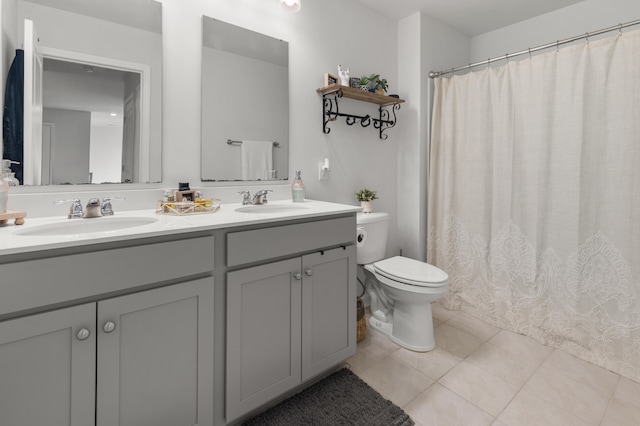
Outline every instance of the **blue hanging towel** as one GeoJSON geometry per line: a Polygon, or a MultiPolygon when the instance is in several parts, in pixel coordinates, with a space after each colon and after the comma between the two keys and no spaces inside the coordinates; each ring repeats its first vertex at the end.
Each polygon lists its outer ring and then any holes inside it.
{"type": "Polygon", "coordinates": [[[12,160],[20,163],[13,166],[13,170],[17,179],[23,185],[23,173],[24,157],[23,153],[24,139],[24,131],[23,127],[24,117],[24,51],[21,49],[16,49],[16,55],[11,66],[7,77],[4,100],[3,123],[3,158],[12,160]]]}

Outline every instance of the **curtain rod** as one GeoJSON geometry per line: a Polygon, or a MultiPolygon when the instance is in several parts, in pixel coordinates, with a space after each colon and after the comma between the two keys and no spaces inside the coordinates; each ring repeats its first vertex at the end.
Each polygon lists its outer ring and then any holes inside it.
{"type": "Polygon", "coordinates": [[[470,69],[477,66],[488,64],[495,61],[506,60],[513,57],[525,54],[530,54],[537,51],[550,48],[555,46],[556,47],[582,39],[587,39],[591,36],[595,36],[612,31],[618,30],[621,32],[622,29],[627,27],[640,24],[640,19],[607,28],[592,32],[588,32],[583,35],[576,36],[536,47],[523,50],[513,53],[509,53],[502,56],[474,63],[468,65],[441,71],[431,71],[429,74],[429,78],[435,78],[447,74],[466,69],[470,69]]]}

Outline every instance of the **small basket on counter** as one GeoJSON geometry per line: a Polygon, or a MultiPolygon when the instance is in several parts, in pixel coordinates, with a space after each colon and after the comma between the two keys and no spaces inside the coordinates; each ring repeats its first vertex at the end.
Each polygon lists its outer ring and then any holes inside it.
{"type": "Polygon", "coordinates": [[[187,215],[206,214],[214,213],[220,209],[221,203],[219,199],[211,198],[213,199],[198,199],[194,201],[173,201],[169,202],[165,201],[157,201],[156,214],[161,214],[181,216],[187,215]]]}

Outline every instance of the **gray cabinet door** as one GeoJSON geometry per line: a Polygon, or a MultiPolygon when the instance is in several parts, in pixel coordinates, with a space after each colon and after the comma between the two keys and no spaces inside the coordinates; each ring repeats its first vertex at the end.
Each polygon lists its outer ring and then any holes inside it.
{"type": "Polygon", "coordinates": [[[213,397],[213,277],[208,277],[192,281],[106,300],[98,302],[97,412],[97,426],[117,425],[122,426],[175,426],[208,425],[213,423],[212,403],[213,397]]]}
{"type": "Polygon", "coordinates": [[[301,304],[300,257],[227,273],[227,337],[226,420],[230,422],[294,387],[300,383],[301,368],[300,364],[301,304]]]}
{"type": "Polygon", "coordinates": [[[302,319],[302,380],[304,381],[338,364],[356,353],[356,268],[355,245],[344,247],[303,256],[302,319]]]}
{"type": "Polygon", "coordinates": [[[95,358],[96,354],[95,303],[91,303],[11,320],[0,322],[0,425],[23,426],[41,425],[54,426],[85,426],[94,424],[95,414],[95,358]]]}

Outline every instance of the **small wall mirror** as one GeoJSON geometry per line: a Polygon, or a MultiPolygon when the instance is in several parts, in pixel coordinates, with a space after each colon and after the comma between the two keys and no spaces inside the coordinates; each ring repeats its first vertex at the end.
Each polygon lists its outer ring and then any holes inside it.
{"type": "MultiPolygon", "coordinates": [[[[23,172],[25,185],[112,183],[144,183],[161,181],[162,53],[162,4],[154,0],[3,0],[4,29],[9,30],[6,19],[15,19],[17,23],[10,28],[11,34],[2,35],[15,42],[9,47],[25,49],[25,70],[33,60],[33,100],[25,94],[25,104],[32,102],[35,114],[25,113],[23,172]],[[35,43],[28,43],[30,31],[35,43]]],[[[26,70],[25,86],[31,85],[28,74],[26,70]]]]}
{"type": "Polygon", "coordinates": [[[288,54],[288,43],[268,36],[205,16],[203,20],[202,77],[202,112],[201,177],[202,181],[259,181],[288,179],[289,123],[288,54]]]}

